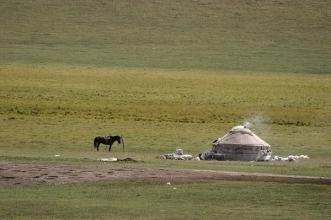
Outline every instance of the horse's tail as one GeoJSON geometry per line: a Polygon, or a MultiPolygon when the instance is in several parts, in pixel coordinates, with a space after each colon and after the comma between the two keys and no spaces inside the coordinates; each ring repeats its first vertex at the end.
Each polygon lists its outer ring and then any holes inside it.
{"type": "Polygon", "coordinates": [[[122,143],[122,150],[124,153],[124,140],[122,136],[120,136],[122,143]]]}

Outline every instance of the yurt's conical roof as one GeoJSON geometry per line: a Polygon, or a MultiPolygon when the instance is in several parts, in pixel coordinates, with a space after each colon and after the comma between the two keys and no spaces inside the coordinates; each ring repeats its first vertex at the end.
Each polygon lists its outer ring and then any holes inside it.
{"type": "Polygon", "coordinates": [[[269,144],[264,141],[251,131],[251,130],[244,126],[235,126],[225,135],[217,140],[217,144],[222,144],[227,145],[227,144],[231,145],[235,145],[264,146],[270,146],[269,144]]]}

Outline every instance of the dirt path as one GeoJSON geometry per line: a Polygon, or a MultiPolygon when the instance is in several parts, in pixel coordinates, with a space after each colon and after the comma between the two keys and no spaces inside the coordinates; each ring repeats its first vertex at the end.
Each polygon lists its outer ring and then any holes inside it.
{"type": "Polygon", "coordinates": [[[14,164],[0,164],[0,186],[8,185],[29,184],[78,182],[83,181],[114,180],[154,181],[163,182],[171,181],[172,182],[198,182],[214,180],[226,180],[249,181],[283,182],[286,183],[303,183],[324,184],[331,185],[331,178],[314,177],[306,176],[278,175],[273,174],[257,173],[232,172],[218,171],[194,170],[153,169],[131,168],[99,168],[88,166],[84,167],[80,166],[62,165],[15,164],[14,164]]]}

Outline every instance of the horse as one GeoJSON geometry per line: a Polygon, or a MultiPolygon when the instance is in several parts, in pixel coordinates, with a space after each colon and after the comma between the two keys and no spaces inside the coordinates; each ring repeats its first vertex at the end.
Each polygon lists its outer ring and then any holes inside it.
{"type": "Polygon", "coordinates": [[[123,153],[124,151],[124,141],[122,137],[123,136],[107,136],[101,137],[103,136],[98,136],[94,138],[94,148],[97,148],[97,151],[99,151],[99,146],[100,144],[109,145],[109,151],[111,151],[111,148],[114,142],[117,141],[119,145],[120,144],[122,143],[123,149],[123,153]]]}

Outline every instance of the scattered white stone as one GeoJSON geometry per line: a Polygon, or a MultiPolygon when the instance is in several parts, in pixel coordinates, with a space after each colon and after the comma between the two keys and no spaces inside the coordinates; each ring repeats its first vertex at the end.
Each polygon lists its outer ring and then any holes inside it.
{"type": "Polygon", "coordinates": [[[300,160],[301,159],[309,159],[309,156],[305,155],[299,155],[301,156],[295,155],[290,155],[286,157],[283,157],[275,155],[271,160],[272,161],[287,161],[291,162],[300,160]]]}
{"type": "Polygon", "coordinates": [[[270,155],[272,154],[267,154],[269,155],[266,155],[264,160],[266,161],[270,161],[272,156],[270,155]]]}
{"type": "Polygon", "coordinates": [[[175,154],[179,155],[183,155],[184,153],[183,154],[183,149],[176,149],[175,154]]]}
{"type": "Polygon", "coordinates": [[[193,158],[192,160],[198,161],[202,160],[198,157],[193,158]]]}
{"type": "Polygon", "coordinates": [[[105,162],[116,162],[118,159],[114,157],[110,157],[112,158],[101,158],[100,161],[105,162]]]}
{"type": "Polygon", "coordinates": [[[173,153],[171,153],[160,155],[161,160],[162,159],[179,160],[192,160],[193,158],[193,156],[189,154],[184,154],[182,149],[175,149],[177,150],[173,153]]]}
{"type": "Polygon", "coordinates": [[[55,157],[59,157],[61,156],[57,154],[55,155],[53,156],[55,157]]]}
{"type": "Polygon", "coordinates": [[[166,183],[167,185],[171,185],[171,183],[169,182],[166,183]]]}

